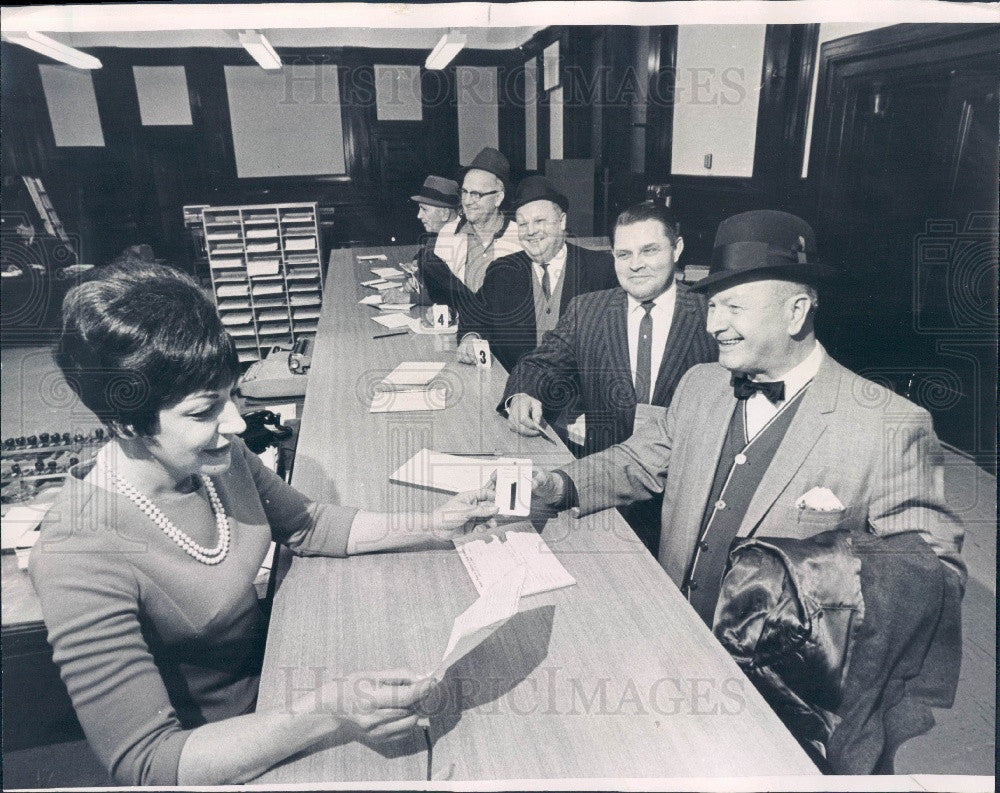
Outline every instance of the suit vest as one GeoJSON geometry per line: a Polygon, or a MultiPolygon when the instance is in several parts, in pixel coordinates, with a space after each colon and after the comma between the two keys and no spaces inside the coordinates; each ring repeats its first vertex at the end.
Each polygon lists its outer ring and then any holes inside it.
{"type": "Polygon", "coordinates": [[[806,389],[802,389],[785,405],[751,441],[747,441],[745,421],[745,401],[738,402],[731,419],[716,469],[706,508],[702,519],[701,530],[682,590],[703,620],[711,628],[730,549],[753,497],[786,433],[806,389]]]}

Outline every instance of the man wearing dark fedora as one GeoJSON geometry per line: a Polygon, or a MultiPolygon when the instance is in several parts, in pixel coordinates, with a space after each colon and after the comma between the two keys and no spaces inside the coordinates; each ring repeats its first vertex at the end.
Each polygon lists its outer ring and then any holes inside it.
{"type": "Polygon", "coordinates": [[[916,531],[949,571],[964,582],[965,570],[960,554],[964,528],[943,500],[943,486],[934,473],[942,455],[928,412],[888,390],[853,373],[832,359],[815,337],[816,286],[836,273],[815,261],[816,242],[811,227],[798,217],[779,211],[756,210],[723,220],[718,229],[709,276],[690,288],[708,297],[707,331],[719,342],[719,362],[695,366],[682,378],[666,415],[640,428],[628,440],[536,478],[536,498],[553,506],[576,506],[582,515],[664,493],[659,562],[706,622],[711,626],[730,547],[736,539],[751,536],[806,537],[835,528],[856,529],[879,536],[916,531]]]}
{"type": "Polygon", "coordinates": [[[708,297],[707,330],[719,344],[719,362],[694,366],[682,379],[666,414],[639,428],[627,441],[533,478],[533,498],[550,509],[570,508],[582,515],[663,493],[659,562],[668,576],[739,661],[731,631],[747,638],[750,675],[784,646],[777,675],[754,680],[791,729],[824,768],[837,773],[892,773],[892,758],[899,744],[933,725],[928,705],[950,706],[960,666],[959,605],[966,574],[961,555],[964,527],[944,499],[940,446],[927,411],[837,364],[816,339],[814,329],[818,285],[837,274],[815,261],[816,240],[808,223],[783,211],[757,210],[727,218],[718,229],[709,275],[692,288],[708,297]],[[837,624],[849,590],[863,599],[860,628],[823,633],[822,624],[837,624]],[[736,550],[751,543],[778,549],[775,563],[737,566],[736,550]],[[799,623],[811,602],[801,589],[834,591],[833,610],[824,621],[822,609],[799,623]],[[812,712],[835,716],[819,720],[824,730],[802,732],[803,717],[812,712]],[[842,547],[840,573],[823,553],[835,541],[842,547]],[[794,622],[801,630],[783,644],[782,631],[794,622]]]}
{"type": "Polygon", "coordinates": [[[487,269],[483,283],[474,300],[460,315],[458,361],[465,363],[474,363],[471,340],[478,337],[489,339],[491,350],[501,364],[510,372],[521,357],[539,344],[546,333],[554,328],[572,299],[584,293],[607,289],[616,284],[612,259],[609,253],[592,251],[567,242],[566,217],[569,201],[542,176],[529,176],[520,183],[513,203],[518,237],[523,250],[494,260],[487,269]]]}
{"type": "MultiPolygon", "coordinates": [[[[463,216],[442,226],[434,246],[434,253],[447,267],[458,282],[472,292],[477,291],[482,285],[487,267],[495,259],[521,250],[515,226],[500,211],[510,174],[510,166],[506,158],[496,149],[486,146],[474,159],[465,172],[459,192],[463,216]]],[[[453,289],[458,294],[445,301],[455,307],[467,296],[463,289],[453,289]]]]}

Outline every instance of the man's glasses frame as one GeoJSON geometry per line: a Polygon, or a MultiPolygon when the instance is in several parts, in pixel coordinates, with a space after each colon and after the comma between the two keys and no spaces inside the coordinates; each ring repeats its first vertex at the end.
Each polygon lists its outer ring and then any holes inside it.
{"type": "Polygon", "coordinates": [[[499,190],[494,190],[486,192],[469,191],[462,188],[460,191],[460,195],[462,199],[470,199],[474,202],[477,202],[481,200],[485,197],[499,193],[499,190]]]}

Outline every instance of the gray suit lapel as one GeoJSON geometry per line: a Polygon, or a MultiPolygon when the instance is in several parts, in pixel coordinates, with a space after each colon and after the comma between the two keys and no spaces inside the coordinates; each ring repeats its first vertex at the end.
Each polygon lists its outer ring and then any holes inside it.
{"type": "Polygon", "coordinates": [[[697,452],[684,460],[683,482],[682,486],[687,492],[687,514],[680,517],[679,526],[694,527],[693,531],[697,532],[709,497],[716,469],[736,402],[731,389],[723,387],[710,394],[704,394],[704,400],[708,403],[703,411],[699,411],[702,420],[689,428],[700,440],[691,446],[697,452]]]}
{"type": "Polygon", "coordinates": [[[826,355],[817,375],[807,389],[793,419],[752,500],[741,524],[738,537],[750,536],[804,462],[827,427],[826,413],[831,412],[835,407],[840,384],[839,366],[826,355]]]}

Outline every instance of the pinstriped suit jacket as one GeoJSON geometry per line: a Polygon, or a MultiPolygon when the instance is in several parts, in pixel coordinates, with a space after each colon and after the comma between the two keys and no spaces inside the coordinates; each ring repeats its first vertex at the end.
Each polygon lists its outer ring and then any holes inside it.
{"type": "MultiPolygon", "coordinates": [[[[541,345],[523,357],[508,378],[503,400],[498,408],[503,413],[503,403],[513,394],[526,393],[540,400],[550,423],[577,397],[576,407],[586,414],[586,454],[599,451],[632,435],[636,406],[635,392],[631,372],[627,326],[628,294],[620,287],[579,296],[570,303],[555,329],[545,336],[541,345]]],[[[653,389],[651,404],[668,407],[678,383],[686,371],[694,365],[718,360],[717,344],[706,331],[705,300],[677,282],[676,306],[660,366],[653,389]]]]}

